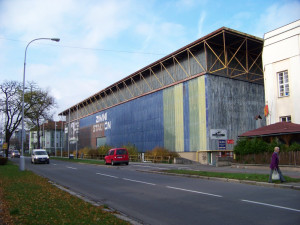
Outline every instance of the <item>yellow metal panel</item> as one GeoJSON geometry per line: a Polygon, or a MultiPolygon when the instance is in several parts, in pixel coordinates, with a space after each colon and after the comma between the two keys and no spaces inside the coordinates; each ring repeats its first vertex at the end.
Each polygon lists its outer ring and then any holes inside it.
{"type": "Polygon", "coordinates": [[[202,76],[198,78],[198,84],[199,90],[198,88],[199,94],[199,99],[198,97],[199,103],[199,129],[200,149],[198,150],[206,150],[207,148],[207,143],[206,138],[207,138],[206,119],[206,106],[205,87],[205,76],[202,76]]]}

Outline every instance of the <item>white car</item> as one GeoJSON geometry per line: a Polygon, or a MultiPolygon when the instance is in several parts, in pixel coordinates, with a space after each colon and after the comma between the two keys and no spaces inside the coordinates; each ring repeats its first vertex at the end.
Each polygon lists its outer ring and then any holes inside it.
{"type": "Polygon", "coordinates": [[[50,163],[49,158],[49,156],[46,150],[44,149],[35,149],[32,151],[31,158],[31,163],[35,164],[36,163],[45,163],[49,164],[50,163]]]}

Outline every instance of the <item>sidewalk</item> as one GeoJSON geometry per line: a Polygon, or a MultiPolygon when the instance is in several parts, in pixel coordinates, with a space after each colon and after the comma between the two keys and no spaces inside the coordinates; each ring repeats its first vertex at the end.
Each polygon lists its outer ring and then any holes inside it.
{"type": "MultiPolygon", "coordinates": [[[[237,164],[232,164],[232,166],[217,167],[209,165],[203,165],[198,163],[196,164],[190,164],[190,169],[195,170],[213,172],[241,173],[250,173],[265,174],[269,174],[270,170],[269,165],[237,164]]],[[[175,174],[181,176],[192,177],[211,180],[215,180],[227,182],[241,183],[246,184],[261,186],[269,187],[286,188],[291,189],[300,190],[300,182],[298,183],[284,182],[286,183],[275,183],[261,182],[242,180],[231,179],[223,178],[209,177],[193,175],[181,175],[175,174]]],[[[285,175],[294,178],[300,178],[300,167],[294,166],[280,165],[280,168],[284,176],[285,175]]],[[[162,171],[152,171],[150,172],[164,173],[166,173],[162,171]]],[[[174,173],[169,175],[175,175],[174,173]]]]}
{"type": "MultiPolygon", "coordinates": [[[[217,167],[208,165],[196,164],[192,164],[191,167],[195,170],[207,171],[218,172],[222,172],[243,173],[250,173],[265,174],[269,174],[270,170],[269,166],[268,165],[264,165],[244,164],[233,164],[230,166],[217,167]]],[[[299,178],[300,180],[300,167],[296,166],[292,166],[280,165],[280,168],[284,176],[285,175],[294,178],[299,178]]]]}

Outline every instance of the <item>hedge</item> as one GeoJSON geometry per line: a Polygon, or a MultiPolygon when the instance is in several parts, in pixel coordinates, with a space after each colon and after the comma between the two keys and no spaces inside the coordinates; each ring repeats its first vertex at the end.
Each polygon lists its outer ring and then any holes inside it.
{"type": "Polygon", "coordinates": [[[293,151],[300,151],[300,144],[294,142],[289,146],[276,142],[278,141],[273,141],[270,143],[268,143],[264,141],[260,138],[255,138],[251,139],[239,139],[234,147],[234,152],[236,155],[240,155],[255,154],[267,152],[273,152],[275,147],[278,146],[281,150],[282,151],[286,152],[293,151]]]}

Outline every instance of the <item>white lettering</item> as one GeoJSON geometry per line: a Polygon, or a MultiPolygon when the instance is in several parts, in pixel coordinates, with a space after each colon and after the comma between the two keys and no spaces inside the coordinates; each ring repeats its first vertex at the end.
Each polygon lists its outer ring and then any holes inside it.
{"type": "Polygon", "coordinates": [[[111,121],[107,121],[106,123],[105,121],[105,130],[111,129],[111,121]]]}
{"type": "Polygon", "coordinates": [[[93,131],[94,133],[100,131],[107,130],[111,129],[111,121],[107,121],[107,113],[103,113],[103,114],[96,116],[96,125],[93,125],[93,131]]]}
{"type": "Polygon", "coordinates": [[[96,123],[98,123],[105,122],[107,119],[107,113],[103,113],[103,114],[96,116],[96,123]]]}

